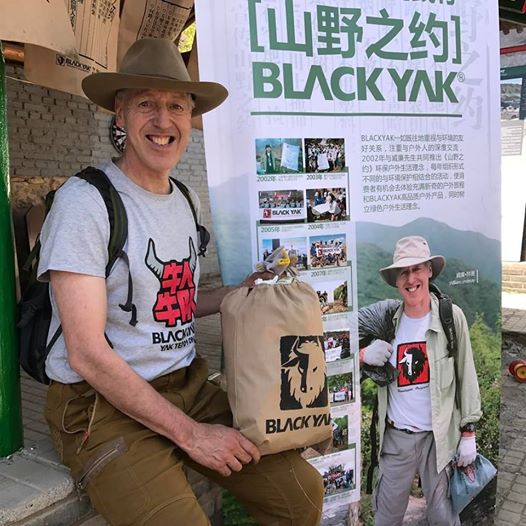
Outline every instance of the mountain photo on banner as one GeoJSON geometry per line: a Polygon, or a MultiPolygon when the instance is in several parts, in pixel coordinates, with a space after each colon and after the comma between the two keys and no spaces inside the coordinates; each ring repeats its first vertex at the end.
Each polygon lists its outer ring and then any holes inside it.
{"type": "MultiPolygon", "coordinates": [[[[461,231],[441,222],[428,218],[420,218],[401,226],[396,227],[369,222],[358,222],[356,227],[357,257],[358,305],[363,307],[384,299],[401,299],[397,289],[386,284],[379,275],[379,269],[392,264],[394,246],[398,239],[411,235],[420,235],[427,239],[432,255],[443,255],[446,259],[446,266],[434,283],[462,309],[467,320],[480,389],[483,415],[477,426],[477,442],[480,452],[496,465],[498,460],[500,397],[501,344],[500,321],[501,306],[500,279],[501,272],[500,242],[475,231],[461,231]]],[[[370,462],[370,444],[369,429],[377,386],[369,379],[362,381],[362,473],[365,480],[370,462]]],[[[496,486],[495,481],[470,505],[461,513],[462,525],[469,526],[479,525],[478,518],[494,507],[496,486]]]]}
{"type": "Polygon", "coordinates": [[[436,281],[437,286],[446,294],[463,310],[470,327],[479,315],[489,328],[495,330],[500,314],[500,277],[501,273],[500,242],[489,238],[478,232],[457,230],[444,223],[427,218],[420,218],[405,225],[398,227],[366,222],[358,222],[356,232],[357,241],[358,303],[360,307],[388,298],[399,299],[397,291],[382,280],[378,272],[380,268],[390,265],[395,244],[398,239],[411,235],[420,235],[427,239],[433,255],[443,255],[446,259],[446,267],[436,281]],[[461,280],[458,276],[471,276],[472,271],[476,271],[476,275],[470,279],[461,280]]]}

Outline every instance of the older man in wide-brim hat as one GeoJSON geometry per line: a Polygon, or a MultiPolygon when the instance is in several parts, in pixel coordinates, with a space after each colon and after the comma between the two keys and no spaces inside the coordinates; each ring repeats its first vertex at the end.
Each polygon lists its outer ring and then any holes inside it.
{"type": "MultiPolygon", "coordinates": [[[[187,464],[227,488],[243,502],[259,524],[317,525],[321,515],[323,487],[319,473],[294,450],[261,458],[257,447],[234,428],[225,392],[208,381],[207,362],[196,354],[194,317],[218,312],[221,300],[232,287],[197,292],[200,265],[194,248],[201,245],[192,208],[200,212],[197,195],[170,178],[171,171],[185,153],[191,133],[191,118],[217,107],[227,96],[226,88],[213,82],[192,82],[175,45],[166,39],[141,39],[130,47],[117,73],[96,73],[83,80],[83,88],[89,99],[116,114],[116,123],[127,132],[123,156],[100,166],[122,198],[129,227],[125,249],[105,280],[110,232],[105,204],[95,187],[74,176],[58,191],[43,229],[39,278],[51,281],[53,300],[52,330],[62,324],[63,335],[52,345],[45,367],[51,381],[45,413],[61,458],[88,493],[93,504],[111,525],[194,526],[210,524],[198,502],[183,470],[187,464]]],[[[251,275],[244,284],[254,283],[251,275]]]]}
{"type": "Polygon", "coordinates": [[[395,247],[392,264],[379,270],[383,280],[392,287],[396,287],[403,300],[392,320],[395,328],[395,339],[389,343],[378,339],[360,351],[360,363],[381,367],[389,362],[398,371],[398,375],[390,384],[378,387],[378,408],[380,443],[379,471],[374,499],[375,522],[376,526],[394,526],[402,525],[414,477],[419,474],[426,500],[429,524],[447,526],[460,525],[459,516],[453,509],[448,493],[448,473],[450,462],[454,459],[458,466],[469,466],[476,458],[475,424],[481,417],[479,389],[466,319],[460,308],[453,304],[452,312],[456,336],[456,356],[449,356],[448,340],[440,319],[439,300],[430,290],[430,280],[435,279],[444,269],[446,262],[442,255],[432,255],[427,240],[420,236],[408,236],[398,240],[395,247]]]}

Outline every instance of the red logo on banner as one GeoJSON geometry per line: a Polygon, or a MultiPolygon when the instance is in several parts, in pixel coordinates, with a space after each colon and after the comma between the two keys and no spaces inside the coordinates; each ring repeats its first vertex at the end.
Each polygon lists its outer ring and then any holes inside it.
{"type": "Polygon", "coordinates": [[[270,209],[263,209],[263,218],[266,219],[270,219],[272,216],[272,210],[270,209]]]}

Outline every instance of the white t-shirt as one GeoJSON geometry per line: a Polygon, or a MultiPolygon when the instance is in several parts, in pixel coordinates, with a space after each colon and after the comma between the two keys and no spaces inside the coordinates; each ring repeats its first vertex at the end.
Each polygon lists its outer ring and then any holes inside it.
{"type": "Polygon", "coordinates": [[[431,311],[422,318],[411,318],[403,313],[400,319],[395,338],[392,343],[393,351],[389,361],[399,372],[398,378],[388,386],[388,396],[387,417],[393,422],[396,427],[416,431],[432,431],[430,388],[429,388],[430,374],[426,341],[426,333],[431,323],[431,311]]]}
{"type": "MultiPolygon", "coordinates": [[[[196,254],[198,243],[195,223],[188,201],[173,184],[171,194],[160,195],[149,192],[135,184],[112,162],[101,167],[119,192],[127,212],[128,224],[128,237],[124,248],[129,258],[129,266],[133,282],[133,302],[136,306],[138,323],[134,328],[129,322],[131,314],[122,310],[118,305],[126,302],[128,287],[128,267],[122,258],[117,261],[106,282],[107,292],[107,318],[106,333],[118,354],[141,376],[149,381],[157,377],[189,365],[195,356],[195,327],[194,323],[199,275],[199,262],[196,254]]],[[[49,280],[49,270],[66,271],[104,278],[108,255],[107,248],[110,231],[106,208],[98,190],[86,181],[72,176],[58,191],[41,232],[42,249],[38,272],[40,281],[49,280]]],[[[51,379],[64,383],[71,383],[83,380],[69,365],[62,335],[52,348],[46,362],[46,372],[51,379]]],[[[53,315],[49,333],[53,335],[59,323],[55,302],[52,296],[53,315]]],[[[199,202],[195,193],[191,191],[191,197],[199,215],[199,202]]]]}

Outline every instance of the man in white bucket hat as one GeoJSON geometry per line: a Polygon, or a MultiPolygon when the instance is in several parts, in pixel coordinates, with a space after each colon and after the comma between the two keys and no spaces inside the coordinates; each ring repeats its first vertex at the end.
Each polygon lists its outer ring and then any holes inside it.
{"type": "Polygon", "coordinates": [[[458,466],[467,466],[476,459],[475,423],[481,418],[479,389],[469,336],[469,330],[464,314],[458,306],[453,305],[453,314],[457,343],[457,354],[449,357],[447,338],[440,321],[438,298],[429,290],[429,282],[441,273],[447,263],[442,255],[432,255],[427,241],[422,236],[408,236],[397,241],[392,264],[379,270],[382,280],[399,291],[403,301],[394,315],[395,338],[390,342],[376,340],[360,351],[360,362],[380,367],[389,361],[398,371],[398,377],[388,385],[378,388],[378,405],[380,444],[379,471],[373,501],[376,526],[393,526],[402,525],[414,477],[419,473],[426,501],[428,521],[433,525],[453,526],[461,524],[458,515],[453,511],[448,494],[448,473],[450,461],[455,457],[458,466]]]}
{"type": "MultiPolygon", "coordinates": [[[[214,82],[192,82],[176,46],[170,40],[145,38],[131,45],[117,73],[96,73],[83,80],[83,90],[93,102],[115,113],[117,125],[126,130],[126,145],[122,157],[101,166],[123,201],[128,220],[127,253],[129,265],[120,257],[105,280],[110,229],[105,205],[97,189],[82,179],[73,176],[57,193],[41,235],[40,279],[51,281],[53,308],[52,330],[62,323],[63,334],[52,347],[46,362],[46,371],[51,380],[45,414],[62,461],[70,467],[79,487],[86,489],[95,507],[111,525],[169,526],[204,526],[210,524],[187,479],[185,466],[189,466],[222,485],[239,498],[259,524],[319,525],[324,488],[320,474],[295,451],[261,457],[256,446],[233,428],[226,393],[208,380],[207,361],[195,354],[195,317],[217,312],[222,299],[232,287],[197,292],[200,265],[195,250],[200,244],[191,202],[199,215],[198,197],[192,190],[187,197],[170,174],[184,154],[190,138],[192,117],[215,108],[228,96],[225,88],[214,82]],[[133,301],[124,302],[133,279],[133,301]]],[[[253,283],[254,274],[244,284],[253,283]]]]}

